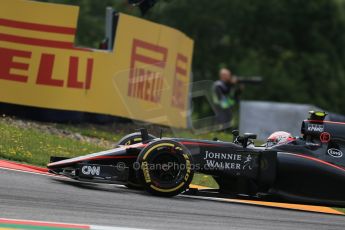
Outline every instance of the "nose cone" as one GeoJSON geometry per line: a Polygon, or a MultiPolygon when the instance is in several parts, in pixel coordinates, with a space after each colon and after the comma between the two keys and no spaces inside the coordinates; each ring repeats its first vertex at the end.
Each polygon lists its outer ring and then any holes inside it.
{"type": "Polygon", "coordinates": [[[132,146],[122,146],[117,148],[109,150],[99,152],[82,156],[63,160],[50,163],[47,166],[47,168],[52,169],[73,166],[74,164],[86,161],[90,162],[91,161],[107,160],[120,159],[136,159],[138,154],[141,150],[135,151],[130,151],[130,153],[126,153],[128,149],[133,148],[132,146]]]}

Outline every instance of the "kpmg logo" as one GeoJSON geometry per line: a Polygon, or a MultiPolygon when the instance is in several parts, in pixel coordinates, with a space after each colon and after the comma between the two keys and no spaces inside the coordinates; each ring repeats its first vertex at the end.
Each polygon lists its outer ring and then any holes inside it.
{"type": "Polygon", "coordinates": [[[337,158],[341,158],[343,156],[343,152],[338,149],[332,148],[328,150],[327,153],[331,156],[337,158]]]}
{"type": "Polygon", "coordinates": [[[324,132],[324,125],[316,124],[309,124],[307,130],[311,132],[324,132]]]}
{"type": "Polygon", "coordinates": [[[100,174],[100,166],[83,166],[82,168],[82,172],[84,175],[99,176],[100,174]]]}

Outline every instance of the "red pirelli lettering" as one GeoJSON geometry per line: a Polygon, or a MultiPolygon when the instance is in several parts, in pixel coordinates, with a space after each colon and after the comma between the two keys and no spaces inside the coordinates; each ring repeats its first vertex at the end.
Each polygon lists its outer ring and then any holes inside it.
{"type": "MultiPolygon", "coordinates": [[[[91,89],[93,70],[93,59],[89,57],[86,61],[86,73],[84,77],[78,76],[80,66],[79,64],[80,58],[76,56],[69,56],[69,63],[66,69],[66,75],[53,77],[53,68],[61,68],[65,66],[58,65],[55,67],[55,62],[56,58],[55,54],[42,53],[39,63],[36,78],[36,84],[41,85],[60,87],[63,87],[66,80],[67,88],[82,89],[91,89]],[[84,82],[77,78],[86,80],[84,82]],[[56,79],[61,78],[63,79],[56,79]]],[[[32,55],[32,52],[20,50],[11,49],[0,47],[0,80],[6,80],[27,83],[29,76],[23,73],[20,74],[14,70],[28,71],[30,66],[30,59],[32,55]],[[25,60],[15,60],[15,58],[28,58],[28,63],[25,63],[25,60]]]]}
{"type": "Polygon", "coordinates": [[[164,78],[162,74],[166,65],[168,49],[167,48],[160,46],[136,39],[134,38],[132,48],[130,70],[129,77],[128,92],[128,96],[133,97],[152,102],[157,103],[159,102],[161,97],[164,78]],[[145,56],[142,51],[148,51],[145,56]],[[149,55],[151,53],[153,57],[149,55]]]}
{"type": "Polygon", "coordinates": [[[173,91],[172,100],[171,105],[177,108],[184,109],[186,106],[187,97],[188,89],[186,83],[188,77],[188,73],[186,67],[188,62],[188,58],[185,56],[181,54],[177,54],[175,66],[175,73],[173,91]]]}
{"type": "Polygon", "coordinates": [[[15,62],[14,59],[16,57],[27,58],[31,58],[31,52],[4,48],[0,48],[0,80],[7,80],[20,82],[24,82],[24,83],[28,81],[28,76],[26,75],[15,74],[11,73],[11,70],[23,70],[27,71],[29,67],[29,63],[15,62]]]}
{"type": "Polygon", "coordinates": [[[51,54],[47,54],[43,53],[41,56],[41,59],[38,72],[37,79],[36,83],[42,85],[48,85],[52,86],[63,87],[64,82],[63,80],[53,79],[53,78],[52,74],[54,65],[55,55],[51,54]]]}
{"type": "Polygon", "coordinates": [[[74,56],[70,57],[69,70],[67,85],[67,87],[72,88],[83,88],[85,83],[78,81],[78,67],[79,61],[78,57],[72,57],[74,56]]]}
{"type": "Polygon", "coordinates": [[[90,89],[91,88],[91,84],[93,71],[93,60],[92,58],[88,58],[87,63],[86,79],[85,87],[86,89],[90,89]]]}
{"type": "MultiPolygon", "coordinates": [[[[67,88],[82,89],[91,89],[91,83],[93,71],[93,59],[88,57],[86,65],[86,71],[85,82],[78,80],[79,66],[79,57],[71,56],[69,59],[69,64],[67,70],[68,70],[67,81],[67,88]]],[[[55,60],[55,54],[42,54],[38,72],[37,77],[36,83],[40,85],[45,85],[49,86],[62,87],[64,86],[64,80],[53,78],[53,72],[55,60]]],[[[58,76],[61,77],[63,76],[58,76]]]]}

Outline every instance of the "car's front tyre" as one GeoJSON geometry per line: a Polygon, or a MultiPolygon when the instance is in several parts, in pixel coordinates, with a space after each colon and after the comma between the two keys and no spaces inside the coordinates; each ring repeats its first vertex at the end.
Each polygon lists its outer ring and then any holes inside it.
{"type": "Polygon", "coordinates": [[[191,154],[187,148],[179,143],[171,140],[163,140],[165,139],[152,142],[143,149],[138,156],[137,163],[140,167],[137,171],[137,178],[148,192],[155,195],[168,197],[177,195],[186,190],[191,182],[194,173],[192,167],[193,162],[191,154]]]}

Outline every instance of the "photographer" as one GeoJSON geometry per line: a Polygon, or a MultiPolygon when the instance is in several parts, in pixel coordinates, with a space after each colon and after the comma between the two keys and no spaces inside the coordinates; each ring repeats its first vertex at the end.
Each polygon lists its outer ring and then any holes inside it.
{"type": "Polygon", "coordinates": [[[229,127],[232,119],[233,106],[237,103],[240,94],[243,88],[243,85],[238,85],[238,81],[237,77],[233,75],[229,69],[223,68],[219,72],[219,80],[215,81],[212,87],[212,97],[214,105],[215,105],[216,119],[217,124],[220,125],[220,129],[225,129],[229,127]]]}

